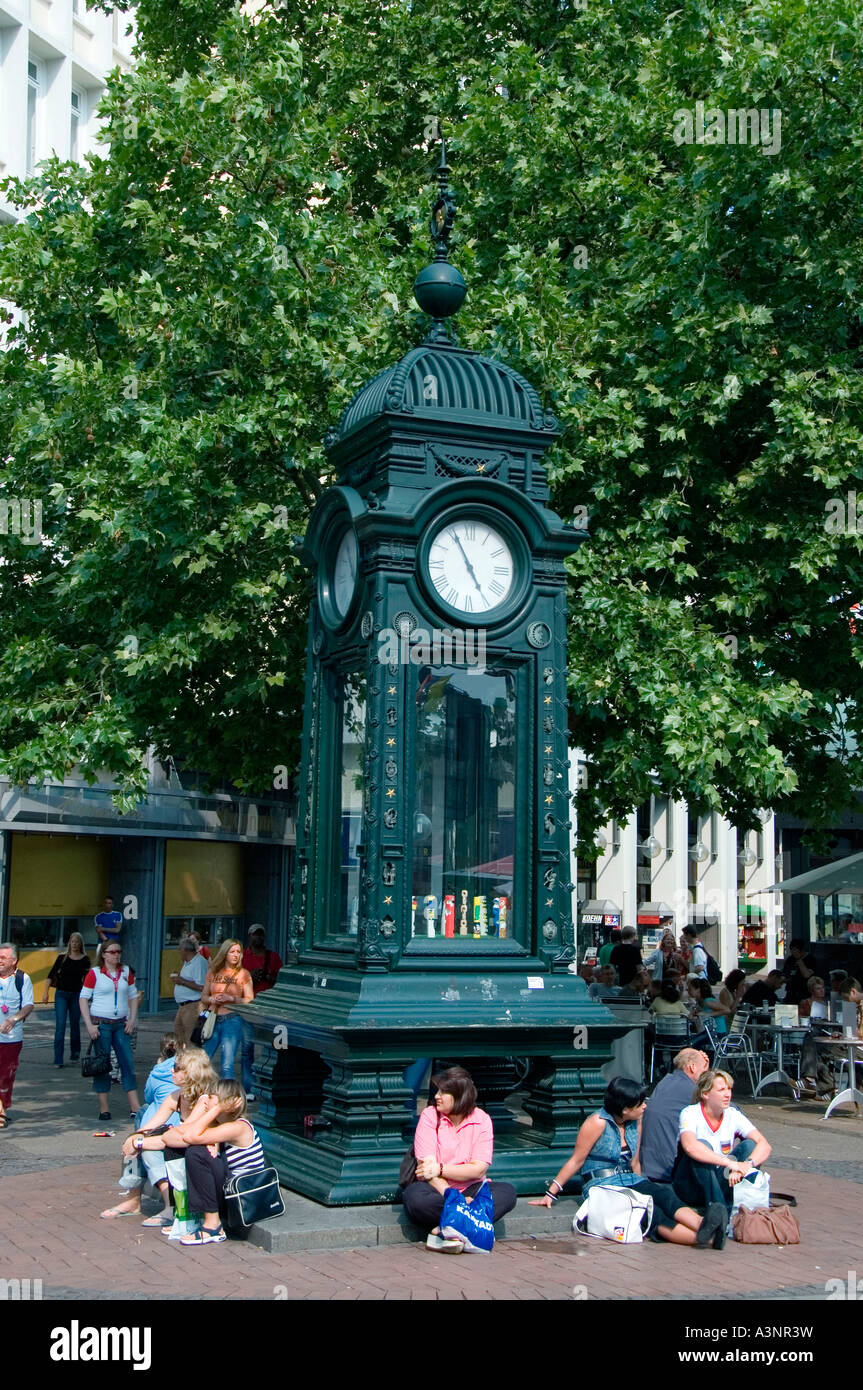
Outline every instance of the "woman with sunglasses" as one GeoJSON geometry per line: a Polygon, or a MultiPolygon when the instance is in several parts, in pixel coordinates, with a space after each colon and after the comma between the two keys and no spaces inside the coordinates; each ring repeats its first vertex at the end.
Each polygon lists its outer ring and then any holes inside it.
{"type": "MultiPolygon", "coordinates": [[[[131,1119],[134,1123],[140,1104],[138,1096],[130,1038],[135,1028],[139,997],[132,968],[122,965],[122,948],[117,942],[109,940],[97,951],[97,966],[86,974],[80,996],[81,1015],[90,1038],[109,1056],[112,1047],[120,1064],[123,1089],[127,1092],[131,1119]]],[[[99,1121],[105,1122],[111,1119],[109,1106],[110,1078],[108,1073],[93,1077],[93,1089],[99,1100],[99,1121]]]]}

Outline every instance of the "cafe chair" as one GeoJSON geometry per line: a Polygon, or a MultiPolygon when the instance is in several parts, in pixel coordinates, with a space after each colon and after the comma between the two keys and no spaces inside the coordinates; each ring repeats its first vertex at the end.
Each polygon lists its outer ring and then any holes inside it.
{"type": "Polygon", "coordinates": [[[755,1070],[758,1065],[758,1055],[754,1050],[747,1028],[749,1020],[748,1014],[738,1010],[728,1025],[728,1032],[719,1036],[714,1065],[719,1068],[727,1067],[736,1076],[736,1068],[744,1063],[749,1080],[750,1090],[754,1095],[756,1085],[755,1070]]]}
{"type": "Polygon", "coordinates": [[[670,1058],[687,1045],[689,1038],[689,1024],[687,1018],[672,1016],[656,1016],[654,1020],[654,1037],[651,1046],[649,1081],[653,1082],[656,1053],[661,1053],[664,1070],[670,1069],[670,1058]]]}

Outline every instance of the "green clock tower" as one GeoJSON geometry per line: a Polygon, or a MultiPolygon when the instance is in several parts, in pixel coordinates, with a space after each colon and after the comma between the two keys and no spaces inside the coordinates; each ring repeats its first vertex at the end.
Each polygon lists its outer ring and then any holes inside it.
{"type": "Polygon", "coordinates": [[[574,938],[569,873],[564,560],[585,537],[551,511],[542,457],[558,430],[530,383],[503,363],[457,346],[445,323],[463,302],[466,284],[447,256],[456,211],[443,151],[430,226],[436,259],[417,276],[414,297],[433,322],[425,341],[367,383],[350,402],[325,444],[340,481],[322,496],[310,518],[303,551],[316,583],[310,618],[294,905],[289,928],[289,960],[275,987],[244,1012],[270,1047],[259,1049],[260,1125],[268,1153],[288,1186],[331,1204],[393,1200],[411,1099],[402,1071],[419,1056],[467,1065],[496,1124],[495,1174],[533,1192],[571,1150],[578,1124],[600,1099],[613,1040],[625,1030],[571,972],[574,938]],[[526,1124],[516,1122],[504,1099],[521,1081],[526,1124]]]}

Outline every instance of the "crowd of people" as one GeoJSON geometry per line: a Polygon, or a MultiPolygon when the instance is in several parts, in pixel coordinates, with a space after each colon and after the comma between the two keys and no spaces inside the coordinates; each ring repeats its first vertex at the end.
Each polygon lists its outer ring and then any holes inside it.
{"type": "MultiPolygon", "coordinates": [[[[737,1184],[753,1181],[771,1152],[770,1143],[732,1102],[733,1079],[726,1071],[710,1069],[705,1053],[687,1046],[676,1055],[672,1072],[660,1082],[651,1096],[639,1080],[617,1076],[606,1087],[602,1108],[583,1120],[572,1155],[549,1184],[544,1195],[529,1204],[551,1208],[577,1177],[583,1197],[597,1184],[627,1188],[652,1199],[648,1238],[673,1244],[722,1250],[726,1242],[737,1184]]],[[[455,1066],[433,1078],[434,1102],[421,1112],[413,1141],[414,1167],[403,1187],[403,1203],[411,1221],[427,1232],[427,1245],[431,1250],[457,1254],[466,1249],[464,1237],[448,1234],[440,1225],[447,1189],[454,1188],[470,1199],[475,1197],[493,1161],[494,1134],[491,1117],[477,1105],[477,1091],[467,1071],[455,1066]]],[[[491,1181],[494,1223],[516,1206],[516,1189],[507,1182],[491,1181]]]]}
{"type": "MultiPolygon", "coordinates": [[[[54,990],[54,1021],[53,1066],[63,1069],[68,1035],[69,1061],[79,1063],[82,1057],[81,1025],[89,1039],[89,1051],[101,1059],[92,1074],[92,1089],[98,1103],[98,1121],[103,1124],[111,1120],[110,1098],[113,1081],[125,1090],[130,1118],[135,1120],[140,1107],[135,1066],[139,996],[134,969],[124,961],[120,914],[113,910],[113,900],[108,897],[94,922],[99,941],[92,961],[80,932],[71,933],[65,950],[56,957],[45,980],[41,1003],[49,1003],[49,990],[54,990]]],[[[250,929],[246,948],[234,938],[220,943],[213,956],[194,931],[179,941],[180,966],[172,975],[176,1008],[172,1032],[180,1044],[202,1040],[206,1054],[215,1060],[221,1080],[233,1080],[238,1058],[246,1102],[253,1102],[254,1028],[237,1015],[235,1005],[249,1002],[275,984],[283,963],[277,953],[266,948],[265,929],[258,923],[250,929]]],[[[6,1127],[23,1041],[23,1024],[36,1005],[31,977],[20,968],[17,944],[0,943],[0,1128],[6,1127]]]]}

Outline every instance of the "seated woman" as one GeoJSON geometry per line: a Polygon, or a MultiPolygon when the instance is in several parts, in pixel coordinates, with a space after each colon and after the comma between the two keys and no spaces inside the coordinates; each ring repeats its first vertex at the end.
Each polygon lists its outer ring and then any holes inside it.
{"type": "Polygon", "coordinates": [[[688,980],[689,995],[695,1007],[694,1021],[702,1030],[690,1039],[690,1045],[697,1049],[704,1050],[712,1057],[713,1047],[710,1036],[704,1028],[705,1021],[710,1021],[714,1024],[717,1035],[727,1033],[727,1022],[728,1014],[726,1009],[719,999],[714,998],[711,986],[707,980],[699,977],[693,977],[688,980]]]}
{"type": "Polygon", "coordinates": [[[650,1013],[656,1017],[688,1017],[688,1011],[681,999],[679,991],[675,984],[670,980],[664,980],[661,985],[659,996],[655,998],[650,1006],[650,1013]]]}
{"type": "MultiPolygon", "coordinates": [[[[149,1144],[143,1153],[134,1140],[166,1124],[173,1127],[200,1114],[205,1100],[212,1100],[215,1094],[216,1078],[209,1059],[201,1048],[185,1047],[174,1057],[167,1055],[161,1058],[148,1076],[146,1096],[148,1091],[153,1098],[139,1121],[140,1127],[123,1143],[122,1154],[127,1160],[138,1152],[149,1180],[163,1198],[163,1211],[143,1222],[144,1226],[168,1228],[172,1223],[170,1212],[170,1189],[164,1155],[165,1143],[149,1144]],[[167,1071],[170,1066],[171,1077],[168,1083],[167,1071]]],[[[134,1190],[125,1201],[101,1213],[103,1220],[141,1214],[141,1189],[144,1181],[141,1175],[134,1190]]],[[[172,1035],[165,1035],[162,1041],[165,1053],[174,1040],[172,1035]]]]}
{"type": "Polygon", "coordinates": [[[581,1126],[572,1156],[549,1185],[545,1196],[529,1204],[550,1207],[571,1178],[584,1168],[584,1194],[596,1182],[629,1188],[653,1198],[653,1213],[648,1234],[652,1239],[701,1248],[723,1249],[725,1243],[727,1219],[722,1203],[710,1203],[703,1218],[683,1201],[673,1184],[654,1182],[641,1177],[640,1159],[641,1121],[646,1105],[647,1088],[627,1077],[615,1077],[605,1091],[603,1108],[586,1119],[581,1126]]]}
{"type": "Polygon", "coordinates": [[[822,977],[812,975],[807,982],[808,998],[800,1001],[797,1009],[800,1019],[808,1017],[816,1021],[826,1021],[829,1014],[826,985],[822,977]]]}
{"type": "MultiPolygon", "coordinates": [[[[440,1235],[439,1224],[447,1188],[455,1188],[472,1198],[491,1164],[493,1155],[493,1130],[491,1118],[476,1105],[477,1091],[469,1074],[463,1068],[453,1067],[431,1080],[436,1089],[433,1105],[427,1106],[420,1115],[415,1134],[416,1180],[402,1189],[403,1202],[410,1221],[430,1232],[427,1242],[429,1248],[458,1253],[463,1247],[461,1241],[445,1240],[440,1235]]],[[[503,1182],[490,1182],[495,1223],[516,1205],[517,1195],[513,1186],[503,1182]]]]}
{"type": "Polygon", "coordinates": [[[729,1213],[733,1206],[733,1188],[742,1180],[755,1178],[759,1166],[769,1157],[771,1146],[757,1129],[731,1102],[733,1079],[729,1073],[721,1070],[708,1070],[696,1081],[694,1103],[682,1109],[680,1120],[680,1156],[674,1174],[674,1185],[683,1198],[697,1205],[722,1202],[729,1213]]]}
{"type": "Polygon", "coordinates": [[[242,1085],[234,1080],[219,1080],[215,1085],[213,1095],[207,1096],[189,1119],[163,1136],[137,1136],[134,1141],[136,1151],[164,1148],[185,1150],[188,1204],[190,1211],[203,1212],[203,1225],[201,1229],[183,1236],[179,1243],[185,1245],[203,1245],[223,1242],[227,1237],[222,1224],[225,1182],[228,1177],[261,1170],[266,1166],[259,1135],[246,1116],[246,1094],[242,1085]]]}
{"type": "Polygon", "coordinates": [[[746,987],[746,976],[744,970],[734,969],[725,977],[718,994],[718,1003],[724,1011],[726,1022],[730,1023],[743,997],[746,987]]]}

